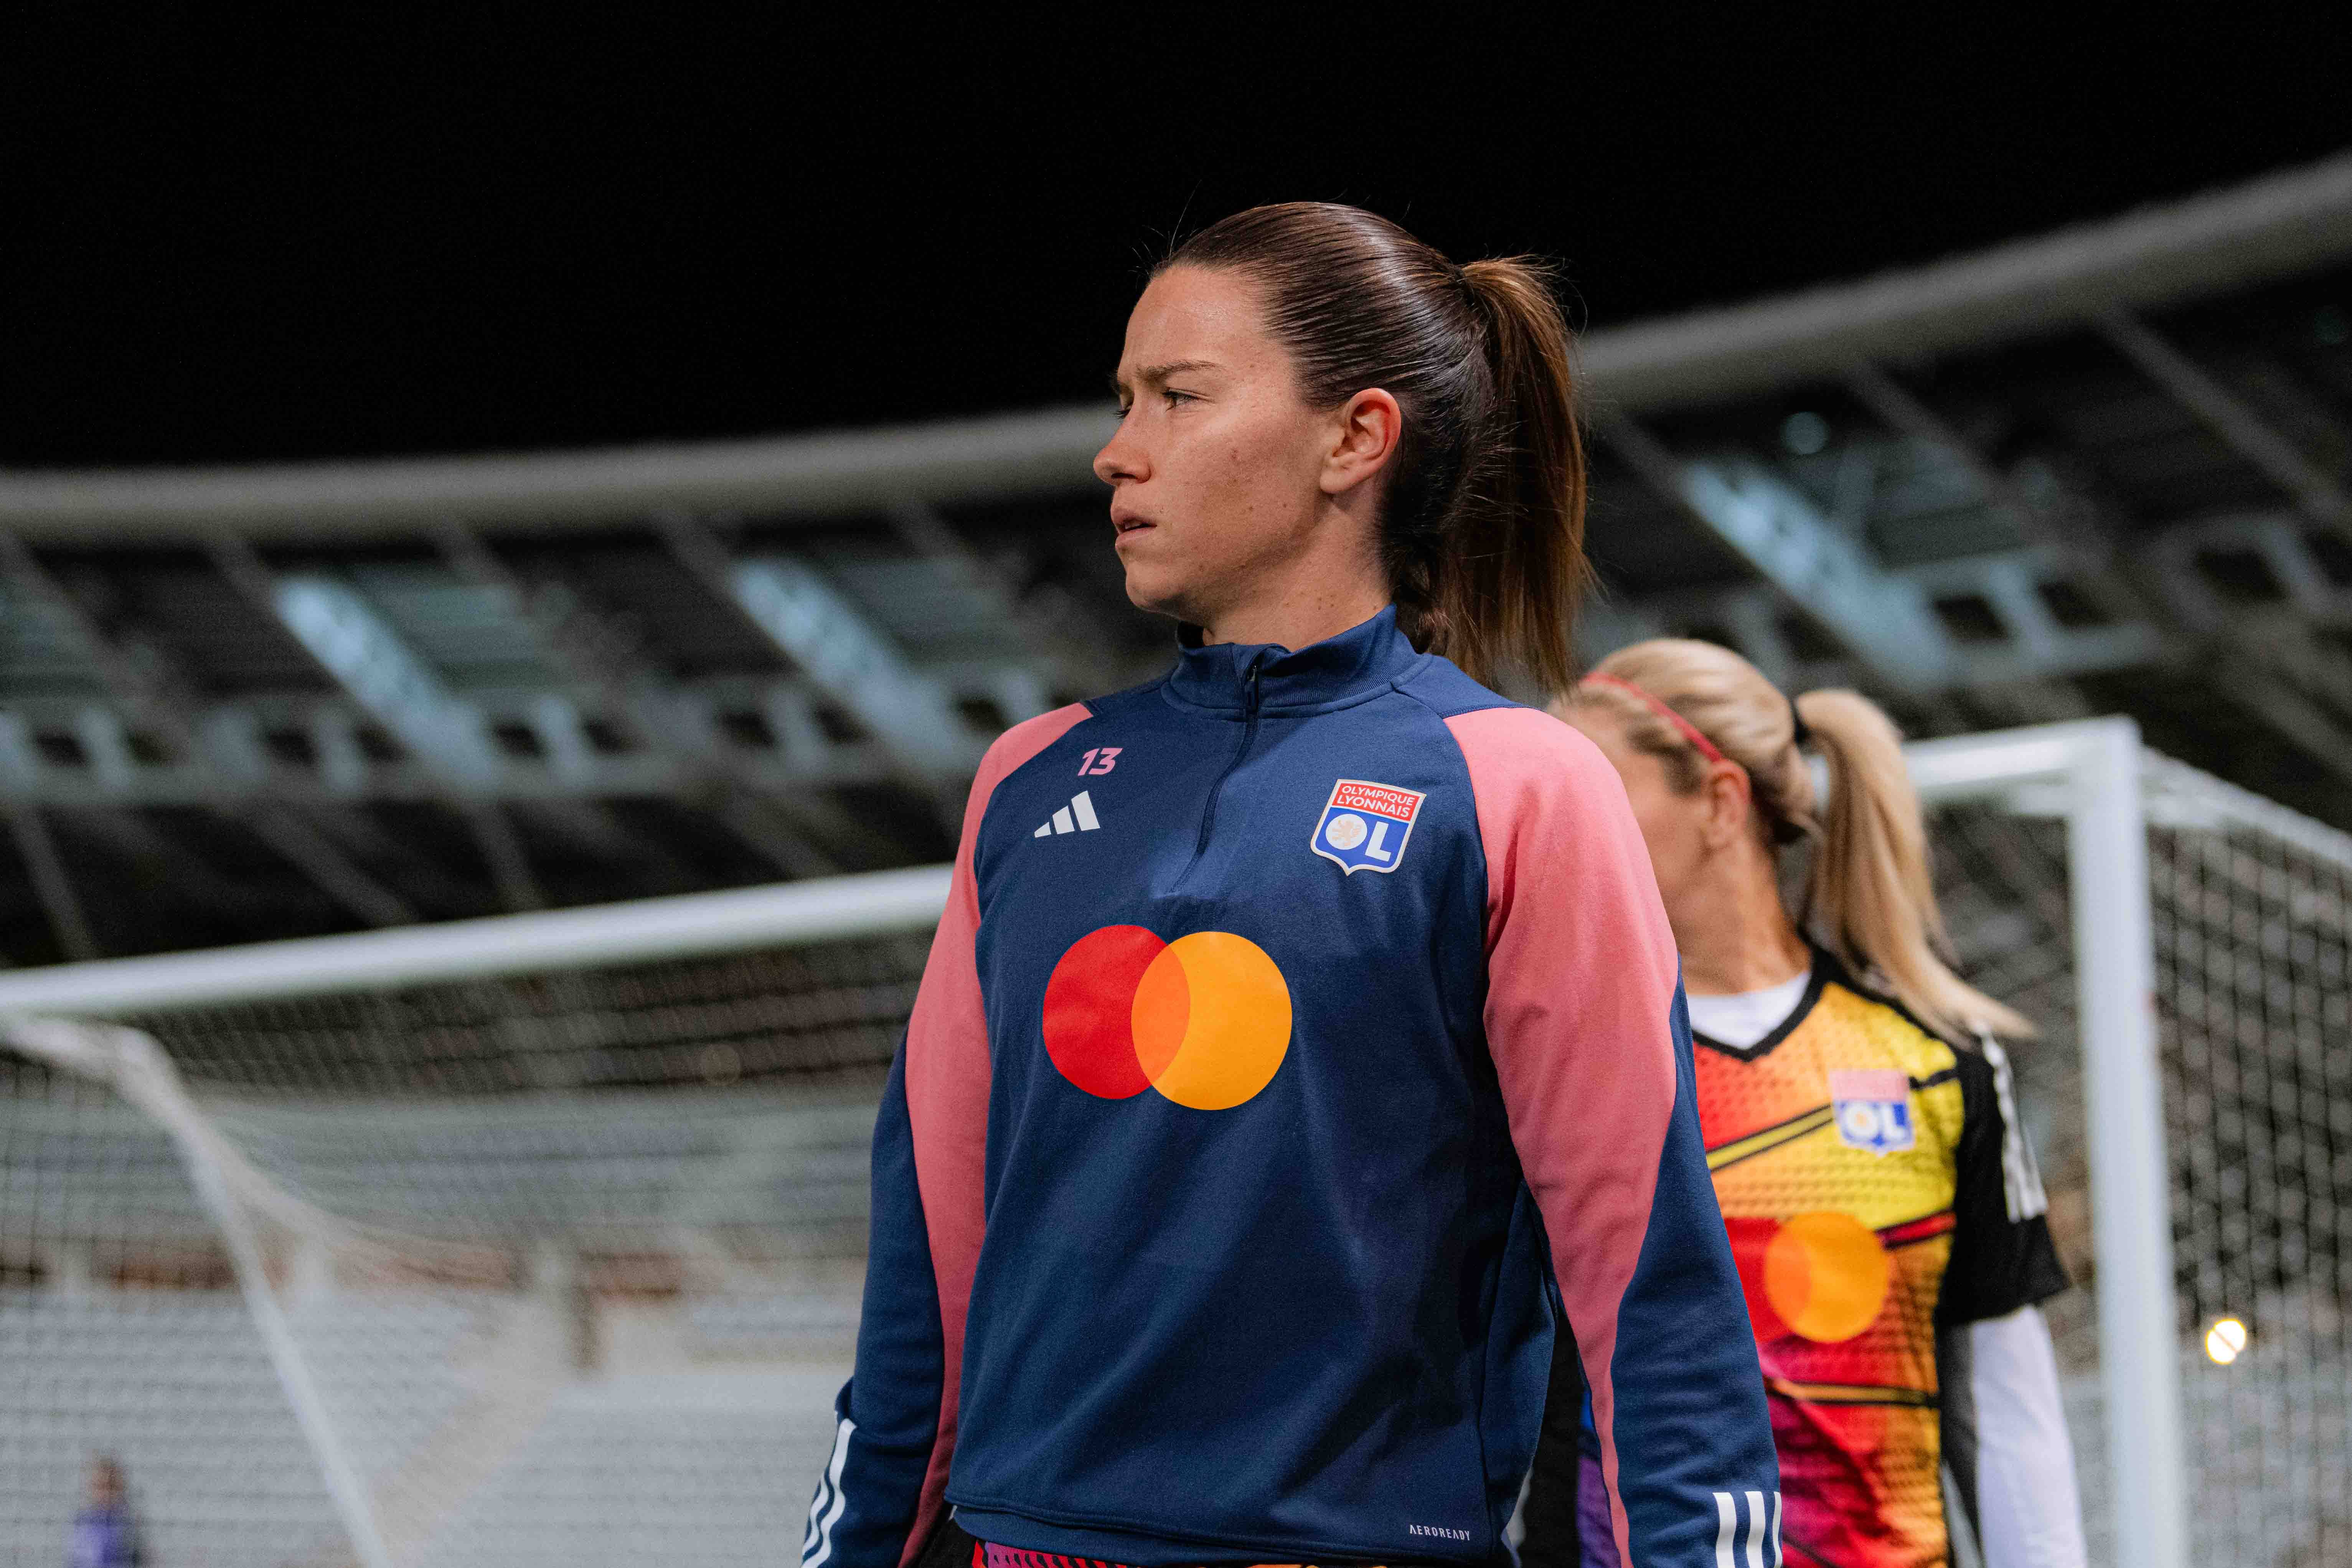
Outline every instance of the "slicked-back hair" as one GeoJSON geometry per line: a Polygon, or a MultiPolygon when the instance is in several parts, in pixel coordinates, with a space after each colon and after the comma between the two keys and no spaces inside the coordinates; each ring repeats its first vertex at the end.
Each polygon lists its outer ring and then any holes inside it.
{"type": "Polygon", "coordinates": [[[1571,337],[1542,260],[1525,257],[1457,264],[1389,220],[1344,204],[1288,203],[1246,209],[1181,243],[1158,269],[1187,265],[1243,275],[1261,290],[1267,331],[1289,353],[1304,395],[1314,407],[1335,408],[1360,391],[1381,387],[1396,398],[1404,417],[1379,512],[1379,542],[1403,632],[1421,648],[1444,654],[1483,682],[1511,669],[1548,692],[1568,687],[1575,613],[1591,575],[1582,549],[1587,470],[1571,337]]]}

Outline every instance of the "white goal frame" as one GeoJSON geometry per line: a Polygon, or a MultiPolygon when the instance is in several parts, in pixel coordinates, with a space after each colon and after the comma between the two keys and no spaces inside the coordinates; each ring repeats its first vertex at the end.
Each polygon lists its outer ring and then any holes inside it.
{"type": "Polygon", "coordinates": [[[2189,1568],[2189,1531],[2168,1165],[2157,1026],[2144,751],[2137,723],[2126,718],[2105,718],[1912,743],[1906,751],[1914,783],[1929,805],[1982,798],[2001,801],[2021,815],[2058,816],[2064,821],[2092,1211],[2113,1563],[2141,1568],[2189,1568]]]}
{"type": "MultiPolygon", "coordinates": [[[[2183,1429],[2164,1121],[2157,1040],[2144,752],[2136,724],[2115,717],[1918,742],[1906,749],[1914,780],[1927,803],[1996,800],[2021,814],[2064,820],[2083,1067],[2114,1561],[2138,1568],[2189,1568],[2183,1429]]],[[[144,958],[105,960],[0,974],[0,1035],[58,1065],[111,1078],[114,1072],[59,1047],[56,1021],[659,960],[926,929],[935,924],[948,892],[948,868],[929,867],[762,888],[144,958]]],[[[357,1544],[376,1534],[344,1458],[323,1423],[304,1420],[357,1544]]],[[[171,1129],[200,1191],[209,1197],[247,1179],[226,1145],[171,1129]]],[[[316,1403],[298,1352],[282,1332],[267,1336],[290,1403],[306,1414],[316,1403]]],[[[2217,785],[2198,796],[2201,809],[2258,821],[2268,804],[2217,785]]],[[[248,1248],[231,1249],[245,1275],[248,1248]]]]}

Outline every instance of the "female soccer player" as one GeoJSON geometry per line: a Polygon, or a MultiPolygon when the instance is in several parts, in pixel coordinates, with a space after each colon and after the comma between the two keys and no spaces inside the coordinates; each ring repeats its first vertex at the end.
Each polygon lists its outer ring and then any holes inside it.
{"type": "MultiPolygon", "coordinates": [[[[2033,1303],[2065,1287],[1998,1037],[2031,1033],[2025,1019],[1964,984],[1943,962],[1922,818],[1890,721],[1854,693],[1818,690],[1791,702],[1736,653],[1699,641],[1654,640],[1612,654],[1558,706],[1619,770],[1649,848],[1688,985],[1701,1124],[1767,1377],[1786,1500],[1781,1539],[1790,1562],[1811,1568],[1921,1568],[1951,1561],[1941,1469],[1948,1468],[1990,1568],[2079,1568],[2084,1550],[2050,1337],[2033,1303]],[[1780,849],[1814,841],[1802,912],[1822,945],[1810,943],[1781,901],[1780,849]],[[1829,764],[1825,805],[1802,752],[1810,741],[1829,764]]],[[[1572,1426],[1549,1420],[1529,1499],[1529,1561],[1569,1561],[1558,1524],[1583,1471],[1572,1426]]],[[[1592,1568],[1625,1562],[1608,1530],[1585,1524],[1580,1556],[1592,1568]]]]}
{"type": "Polygon", "coordinates": [[[1297,204],[1249,210],[1202,232],[1157,270],[1132,312],[1116,379],[1124,417],[1097,461],[1130,597],[1181,624],[1177,666],[1163,680],[1029,720],[992,747],[971,794],[950,895],[877,1129],[872,1243],[857,1362],[805,1539],[808,1568],[891,1568],[925,1552],[1003,1568],[1075,1558],[1122,1563],[1491,1562],[1536,1441],[1549,1362],[1550,1299],[1563,1305],[1591,1382],[1611,1531],[1644,1568],[1715,1568],[1727,1542],[1752,1565],[1768,1548],[1777,1496],[1769,1422],[1731,1254],[1705,1174],[1672,940],[1622,789],[1600,752],[1556,719],[1499,699],[1473,678],[1509,662],[1559,689],[1581,560],[1582,468],[1566,328],[1539,275],[1511,260],[1456,265],[1387,221],[1346,206],[1297,204]]]}

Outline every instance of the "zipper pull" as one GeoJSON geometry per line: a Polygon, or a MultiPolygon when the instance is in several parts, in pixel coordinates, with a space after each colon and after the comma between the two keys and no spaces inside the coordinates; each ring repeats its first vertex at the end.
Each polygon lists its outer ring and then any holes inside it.
{"type": "Polygon", "coordinates": [[[1258,704],[1260,663],[1254,660],[1248,670],[1245,700],[1245,710],[1251,715],[1255,715],[1258,704]]]}

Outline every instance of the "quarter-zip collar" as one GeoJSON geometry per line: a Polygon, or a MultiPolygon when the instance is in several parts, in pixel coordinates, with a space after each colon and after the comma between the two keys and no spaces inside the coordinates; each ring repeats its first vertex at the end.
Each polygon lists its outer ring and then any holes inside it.
{"type": "Polygon", "coordinates": [[[1249,689],[1253,670],[1257,680],[1256,708],[1259,712],[1296,714],[1346,707],[1389,689],[1423,660],[1396,627],[1393,605],[1349,629],[1296,651],[1278,645],[1202,644],[1200,628],[1187,625],[1179,629],[1179,659],[1165,686],[1171,698],[1182,705],[1240,717],[1250,705],[1249,689]]]}

